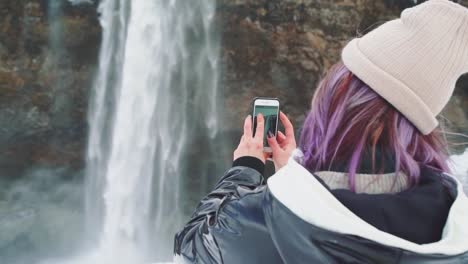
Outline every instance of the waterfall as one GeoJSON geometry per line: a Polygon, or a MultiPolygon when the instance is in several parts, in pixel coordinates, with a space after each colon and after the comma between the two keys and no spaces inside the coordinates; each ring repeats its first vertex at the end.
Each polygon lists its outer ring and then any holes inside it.
{"type": "Polygon", "coordinates": [[[103,31],[98,70],[89,111],[90,130],[87,157],[86,208],[89,240],[97,248],[91,257],[101,263],[141,263],[145,261],[166,260],[171,258],[174,233],[183,223],[186,177],[196,177],[205,182],[205,175],[191,175],[195,170],[188,169],[190,156],[188,149],[200,139],[207,144],[200,150],[213,159],[219,159],[211,150],[217,149],[212,140],[218,136],[220,116],[218,85],[218,68],[219,42],[214,29],[215,0],[192,1],[180,0],[157,1],[137,0],[104,0],[99,4],[100,20],[103,31]]]}
{"type": "Polygon", "coordinates": [[[65,125],[73,126],[72,110],[70,102],[71,99],[66,90],[70,86],[70,77],[69,75],[72,70],[69,54],[64,46],[63,6],[65,4],[61,1],[49,1],[47,7],[47,17],[49,24],[48,47],[46,60],[42,71],[49,72],[51,79],[49,85],[54,95],[54,99],[51,108],[51,115],[50,122],[53,127],[62,127],[65,125]]]}

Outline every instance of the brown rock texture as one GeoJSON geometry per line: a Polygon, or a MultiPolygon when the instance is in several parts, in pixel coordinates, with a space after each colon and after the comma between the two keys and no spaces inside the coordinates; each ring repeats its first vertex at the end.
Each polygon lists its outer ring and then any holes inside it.
{"type": "MultiPolygon", "coordinates": [[[[0,0],[0,176],[19,175],[23,169],[34,165],[83,167],[86,144],[88,98],[95,72],[99,50],[101,30],[98,20],[97,7],[98,3],[73,6],[66,1],[44,0],[0,0]]],[[[402,9],[416,4],[410,0],[218,0],[217,25],[222,38],[221,63],[222,78],[219,85],[224,95],[225,123],[223,134],[232,139],[232,148],[239,140],[243,117],[249,114],[251,101],[255,96],[274,96],[281,100],[282,108],[292,119],[298,132],[307,112],[312,95],[320,78],[329,67],[340,59],[340,51],[349,40],[372,29],[388,20],[398,17],[402,9]]],[[[451,130],[468,134],[468,76],[459,80],[453,99],[442,114],[451,122],[446,122],[451,130]]],[[[461,0],[460,4],[468,6],[468,0],[461,0]]]]}
{"type": "Polygon", "coordinates": [[[84,165],[84,150],[86,146],[86,123],[89,92],[94,74],[94,69],[97,61],[101,30],[97,18],[96,5],[72,6],[66,1],[24,0],[1,0],[0,5],[0,171],[0,177],[20,175],[24,169],[34,165],[61,166],[80,168],[84,165]],[[53,7],[57,2],[61,5],[53,7]]]}
{"type": "MultiPolygon", "coordinates": [[[[290,116],[294,122],[297,134],[308,110],[312,96],[321,77],[330,66],[340,60],[340,53],[345,44],[353,38],[369,31],[387,21],[398,17],[403,9],[415,5],[414,1],[337,0],[333,1],[319,0],[298,0],[294,1],[268,0],[219,0],[219,10],[218,14],[221,25],[223,44],[222,58],[224,75],[222,82],[226,95],[227,123],[233,126],[225,128],[240,132],[242,120],[250,111],[250,101],[257,96],[278,97],[282,104],[282,110],[290,116]]],[[[451,131],[468,133],[468,110],[467,106],[468,76],[459,80],[453,99],[442,115],[451,122],[444,121],[451,131]]],[[[459,1],[463,6],[468,6],[468,1],[459,1]]],[[[457,141],[457,137],[450,140],[457,141]]]]}

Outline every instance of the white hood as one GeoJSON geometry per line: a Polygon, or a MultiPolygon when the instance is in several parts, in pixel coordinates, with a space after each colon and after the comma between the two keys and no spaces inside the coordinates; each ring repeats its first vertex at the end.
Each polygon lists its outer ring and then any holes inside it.
{"type": "Polygon", "coordinates": [[[268,186],[272,194],[302,220],[321,228],[343,234],[355,235],[389,246],[403,249],[422,254],[433,254],[456,255],[468,252],[468,199],[463,190],[463,186],[455,177],[451,176],[457,183],[458,194],[450,210],[441,240],[434,243],[420,245],[377,229],[357,216],[337,200],[311,173],[295,160],[301,154],[297,149],[286,165],[268,179],[268,186]]]}

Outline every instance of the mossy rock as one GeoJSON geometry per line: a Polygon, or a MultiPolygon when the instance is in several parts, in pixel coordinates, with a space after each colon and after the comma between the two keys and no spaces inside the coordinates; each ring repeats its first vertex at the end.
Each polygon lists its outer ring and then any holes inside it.
{"type": "Polygon", "coordinates": [[[24,80],[21,78],[16,74],[12,72],[6,72],[0,71],[0,96],[10,96],[15,94],[18,90],[20,88],[24,85],[24,80]]]}

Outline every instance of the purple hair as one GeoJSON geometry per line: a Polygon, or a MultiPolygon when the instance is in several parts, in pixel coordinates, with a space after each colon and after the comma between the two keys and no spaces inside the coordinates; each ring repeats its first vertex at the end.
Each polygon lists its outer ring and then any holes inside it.
{"type": "Polygon", "coordinates": [[[324,170],[331,170],[335,165],[340,164],[344,165],[349,177],[349,187],[355,192],[355,177],[361,167],[364,159],[370,159],[371,165],[371,173],[383,173],[385,162],[384,158],[376,160],[376,153],[384,153],[391,158],[395,171],[405,173],[409,178],[410,187],[418,183],[420,172],[420,166],[425,165],[442,172],[449,172],[447,144],[438,129],[427,135],[424,135],[398,111],[349,70],[340,62],[332,66],[320,83],[313,97],[310,111],[304,123],[301,133],[299,147],[304,153],[303,166],[312,172],[324,170]]]}

